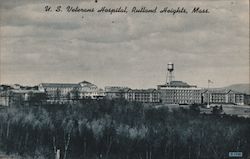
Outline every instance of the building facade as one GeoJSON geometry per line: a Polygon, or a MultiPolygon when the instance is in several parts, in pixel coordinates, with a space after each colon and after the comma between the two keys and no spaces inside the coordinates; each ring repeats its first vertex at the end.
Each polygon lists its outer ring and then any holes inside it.
{"type": "Polygon", "coordinates": [[[196,86],[188,85],[187,83],[180,81],[171,81],[170,83],[163,85],[158,85],[158,89],[160,93],[160,96],[162,103],[167,104],[198,104],[202,103],[201,96],[201,89],[196,86]]]}
{"type": "Polygon", "coordinates": [[[131,89],[127,87],[113,86],[106,86],[105,89],[105,97],[108,99],[114,99],[125,98],[125,92],[126,92],[131,89]]]}
{"type": "Polygon", "coordinates": [[[60,101],[64,100],[79,99],[88,98],[92,99],[103,98],[104,96],[104,91],[101,89],[100,89],[95,85],[89,82],[85,81],[75,84],[65,83],[40,83],[38,87],[39,91],[42,91],[46,93],[50,101],[51,100],[60,100],[60,101]]]}
{"type": "Polygon", "coordinates": [[[202,94],[202,99],[203,103],[212,104],[229,104],[244,105],[246,100],[245,99],[246,95],[242,93],[231,90],[215,89],[214,90],[210,89],[211,90],[205,90],[202,94]]]}
{"type": "Polygon", "coordinates": [[[245,94],[244,97],[244,104],[249,105],[250,105],[250,95],[249,94],[245,94]]]}
{"type": "Polygon", "coordinates": [[[80,85],[79,90],[79,94],[81,99],[84,98],[97,99],[102,98],[106,95],[105,94],[104,90],[99,88],[95,85],[89,82],[85,81],[81,82],[78,84],[80,85]]]}
{"type": "Polygon", "coordinates": [[[160,101],[160,92],[158,90],[154,89],[130,89],[125,92],[124,96],[126,100],[131,101],[146,103],[159,103],[160,101]]]}
{"type": "Polygon", "coordinates": [[[49,100],[63,100],[70,99],[74,91],[78,92],[79,86],[79,84],[75,84],[55,83],[42,83],[38,85],[38,87],[39,91],[44,92],[47,94],[49,100]]]}
{"type": "Polygon", "coordinates": [[[0,105],[3,106],[16,106],[28,104],[34,104],[32,105],[40,104],[45,101],[46,101],[46,94],[43,92],[36,90],[10,90],[3,93],[1,93],[0,98],[0,105]]]}
{"type": "Polygon", "coordinates": [[[0,106],[9,106],[10,104],[10,96],[9,92],[5,91],[6,92],[3,91],[1,92],[0,93],[0,106]]]}

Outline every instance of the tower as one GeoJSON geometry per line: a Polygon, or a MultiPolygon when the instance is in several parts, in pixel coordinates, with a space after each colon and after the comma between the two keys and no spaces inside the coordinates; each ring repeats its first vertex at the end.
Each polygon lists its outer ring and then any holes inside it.
{"type": "Polygon", "coordinates": [[[167,66],[167,73],[166,84],[170,84],[170,82],[174,80],[174,64],[171,62],[169,62],[167,66]]]}

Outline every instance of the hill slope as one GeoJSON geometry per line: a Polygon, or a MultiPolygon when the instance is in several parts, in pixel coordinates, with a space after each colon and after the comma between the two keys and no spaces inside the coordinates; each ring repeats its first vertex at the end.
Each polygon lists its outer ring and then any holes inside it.
{"type": "Polygon", "coordinates": [[[224,89],[229,89],[239,92],[243,93],[250,94],[250,84],[235,84],[231,85],[228,86],[222,88],[224,89]]]}

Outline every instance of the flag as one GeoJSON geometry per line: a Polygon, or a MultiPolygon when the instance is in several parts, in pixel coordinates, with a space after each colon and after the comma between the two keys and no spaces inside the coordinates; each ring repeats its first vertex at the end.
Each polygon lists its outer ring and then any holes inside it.
{"type": "Polygon", "coordinates": [[[213,81],[209,80],[208,79],[208,83],[213,83],[213,81]]]}

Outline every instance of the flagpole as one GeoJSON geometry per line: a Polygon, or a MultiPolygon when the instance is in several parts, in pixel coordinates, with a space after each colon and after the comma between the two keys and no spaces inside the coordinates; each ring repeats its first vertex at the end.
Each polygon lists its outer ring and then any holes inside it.
{"type": "Polygon", "coordinates": [[[207,108],[210,108],[210,98],[209,87],[209,83],[213,83],[212,82],[211,80],[207,80],[207,89],[208,97],[207,104],[207,108]]]}
{"type": "Polygon", "coordinates": [[[208,80],[208,99],[207,108],[210,108],[210,100],[209,87],[210,80],[208,80]]]}

